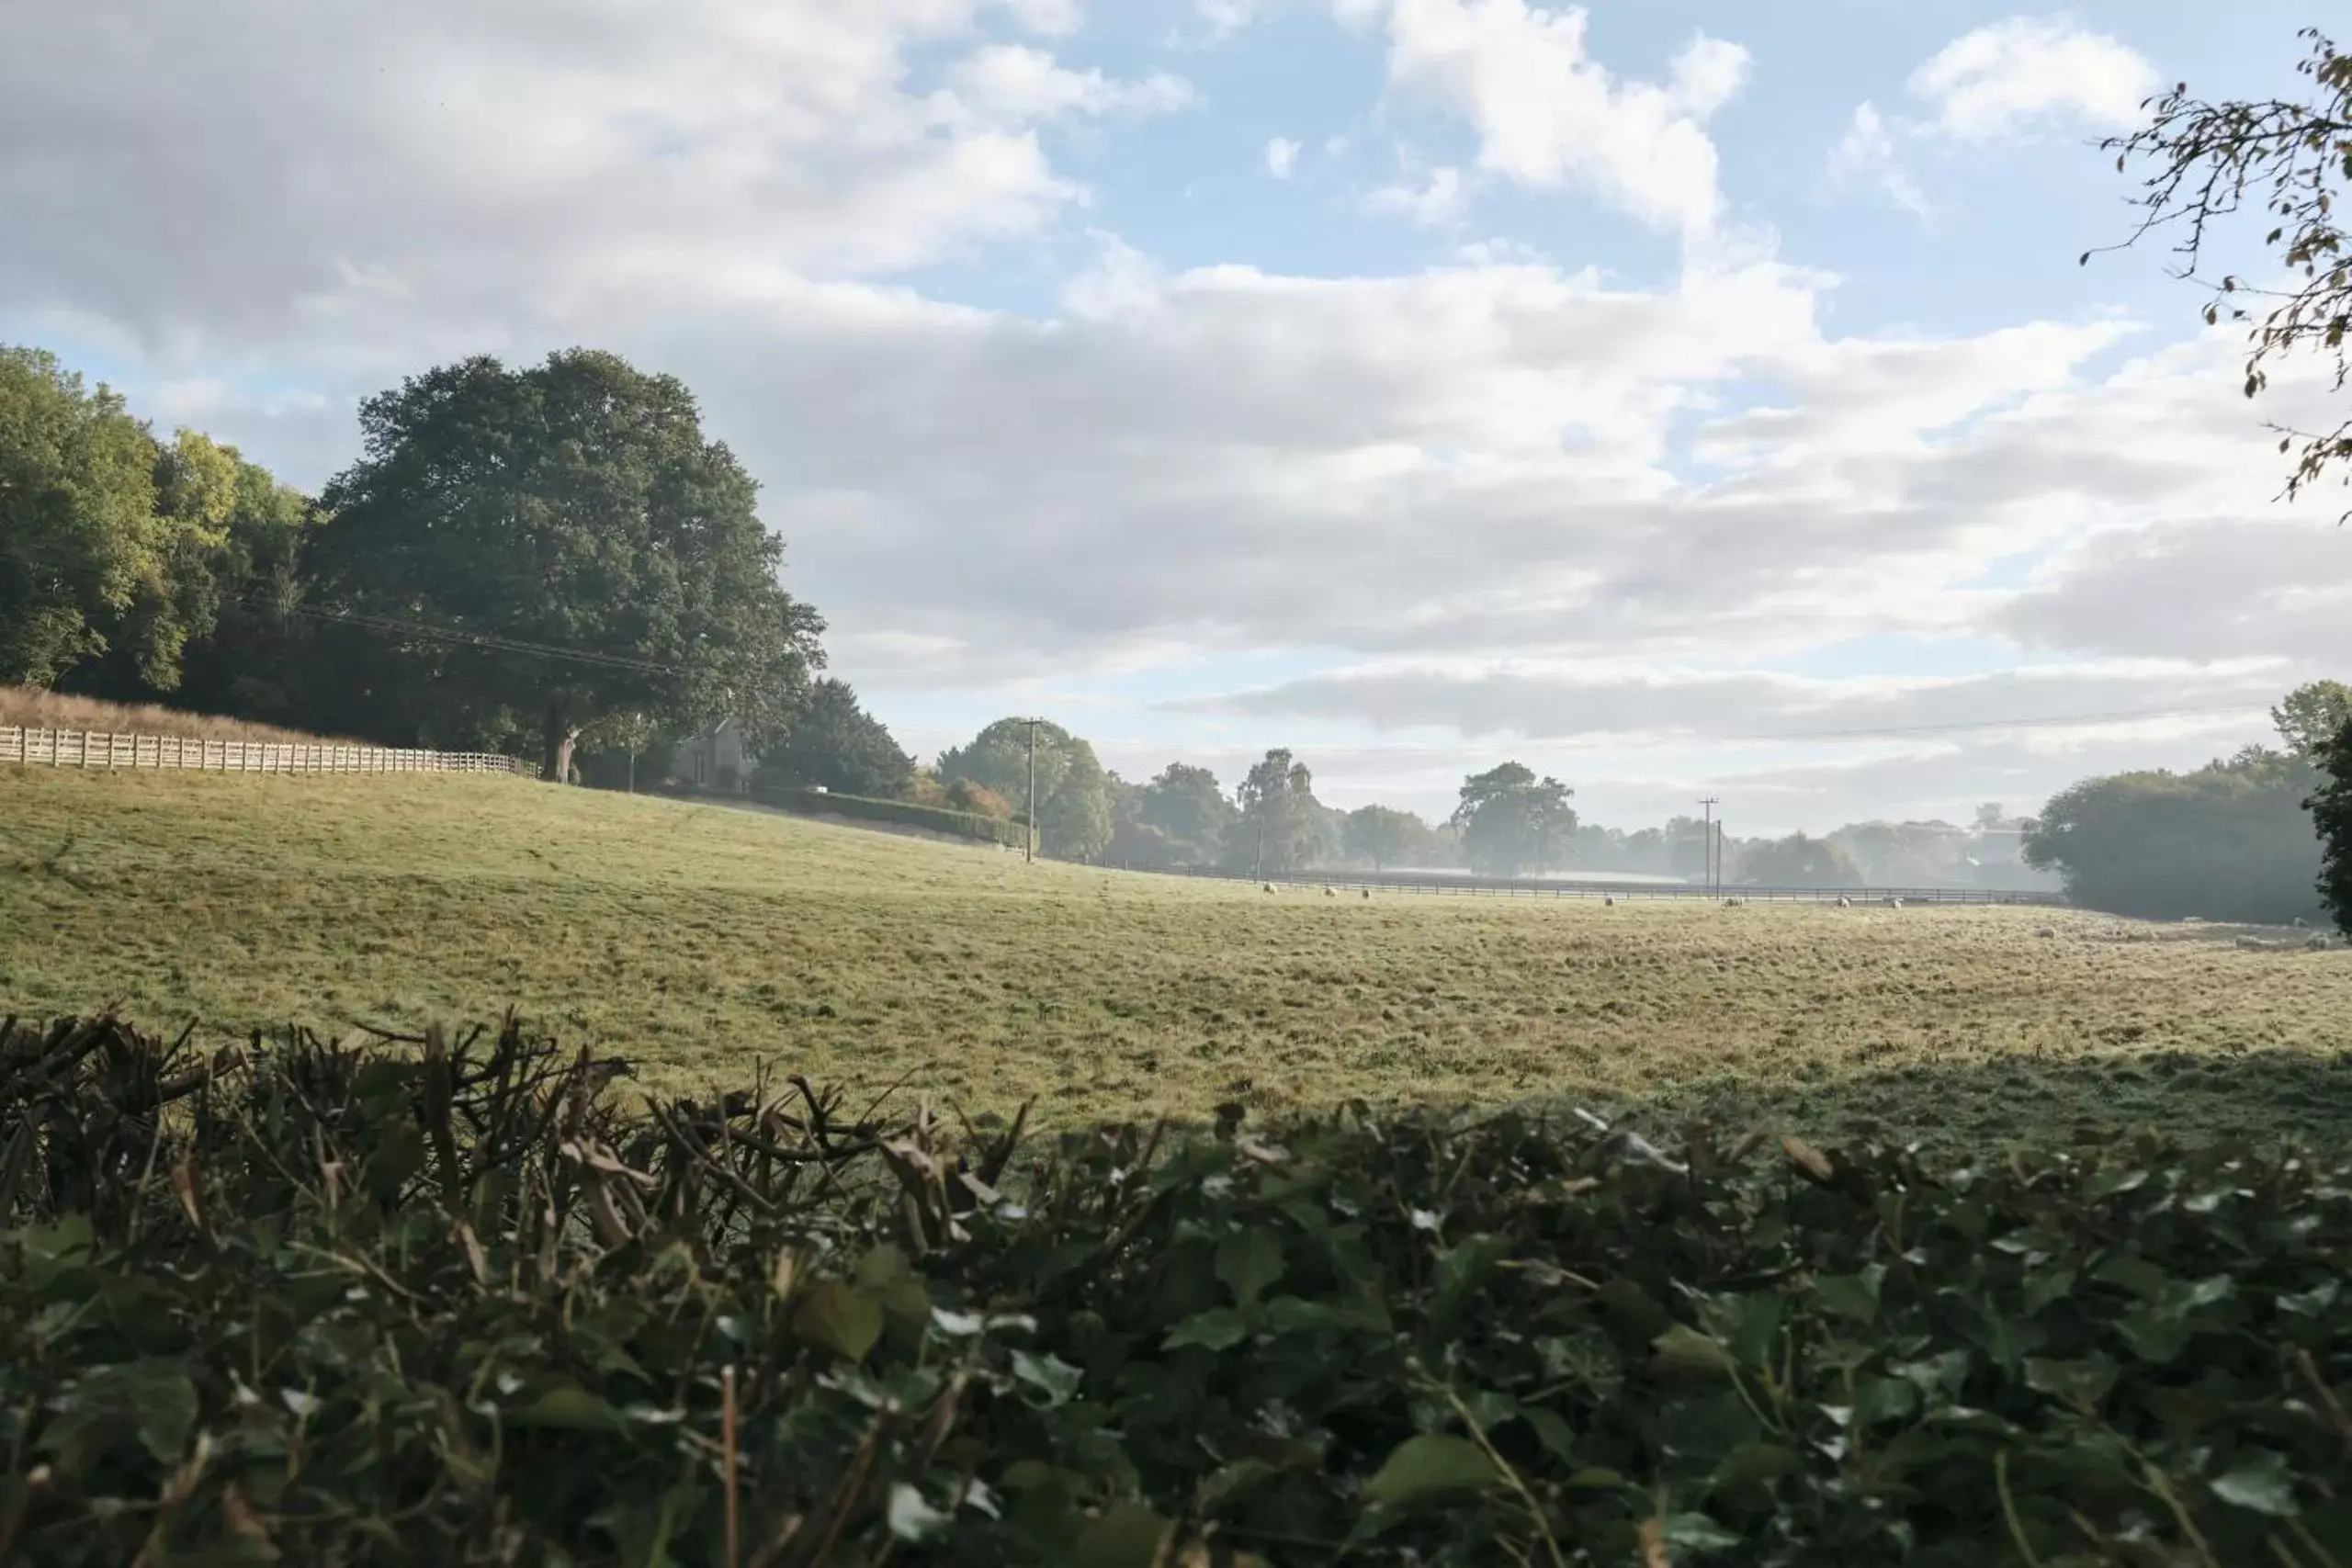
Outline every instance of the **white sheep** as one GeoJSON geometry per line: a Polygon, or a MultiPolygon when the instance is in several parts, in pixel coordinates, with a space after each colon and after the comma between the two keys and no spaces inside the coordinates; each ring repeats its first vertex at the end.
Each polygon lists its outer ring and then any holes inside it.
{"type": "Polygon", "coordinates": [[[1903,898],[1891,896],[1885,902],[1888,908],[1899,910],[1905,907],[1903,898]]]}
{"type": "Polygon", "coordinates": [[[1836,907],[1842,908],[1851,908],[1852,901],[1849,897],[1840,896],[1836,901],[1836,907]]]}

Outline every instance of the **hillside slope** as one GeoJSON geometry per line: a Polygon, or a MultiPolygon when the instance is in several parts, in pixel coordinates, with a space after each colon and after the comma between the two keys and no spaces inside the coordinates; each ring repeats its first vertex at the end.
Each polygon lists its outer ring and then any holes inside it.
{"type": "Polygon", "coordinates": [[[1227,1098],[1271,1106],[1401,1096],[1768,1110],[1832,1132],[1873,1124],[1976,1139],[2099,1117],[2248,1128],[2352,1125],[2352,1074],[2336,1036],[2352,998],[2352,953],[2242,952],[2214,928],[2141,928],[2041,910],[1735,908],[1401,897],[1350,899],[1096,871],[750,812],[486,778],[275,779],[0,771],[0,1011],[76,1012],[111,1003],[152,1028],[189,1020],[224,1034],[297,1020],[325,1031],[490,1017],[509,1005],[568,1040],[629,1044],[649,1081],[673,1088],[741,1082],[757,1053],[828,1081],[927,1090],[1001,1111],[1035,1093],[1052,1120],[1206,1111],[1227,1098]]]}

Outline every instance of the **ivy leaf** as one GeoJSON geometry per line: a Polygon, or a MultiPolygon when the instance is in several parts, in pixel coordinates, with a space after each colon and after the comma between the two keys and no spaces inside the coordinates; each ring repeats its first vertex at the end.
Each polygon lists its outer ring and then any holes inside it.
{"type": "Polygon", "coordinates": [[[2292,1517],[2300,1511],[2293,1491],[2293,1479],[2284,1456],[2273,1450],[2254,1449],[2246,1450],[2229,1470],[2210,1483],[2215,1495],[2238,1507],[2277,1517],[2292,1517]]]}
{"type": "Polygon", "coordinates": [[[1232,1292],[1238,1306],[1248,1307],[1281,1278],[1285,1269],[1280,1238],[1268,1229],[1259,1228],[1227,1237],[1218,1246],[1215,1266],[1216,1276],[1232,1292]]]}
{"type": "Polygon", "coordinates": [[[2078,1409],[2088,1410],[2096,1406],[2114,1384],[2119,1371],[2115,1364],[2105,1358],[2097,1356],[2076,1360],[2063,1360],[2029,1358],[2023,1363],[2027,1386],[2062,1400],[2078,1409]]]}
{"type": "Polygon", "coordinates": [[[877,1303],[840,1280],[821,1280],[809,1287],[792,1320],[793,1332],[805,1341],[828,1348],[853,1361],[862,1361],[881,1337],[882,1314],[877,1303]]]}
{"type": "Polygon", "coordinates": [[[604,1399],[576,1385],[560,1385],[548,1388],[528,1403],[502,1413],[503,1423],[510,1427],[585,1431],[621,1431],[627,1423],[604,1399]]]}
{"type": "Polygon", "coordinates": [[[125,1392],[136,1416],[140,1440],[161,1463],[176,1466],[181,1461],[198,1415],[198,1399],[193,1384],[184,1372],[161,1365],[136,1368],[126,1376],[125,1392]]]}
{"type": "Polygon", "coordinates": [[[1402,1509],[1432,1498],[1484,1491],[1498,1479],[1494,1465],[1478,1447],[1467,1439],[1455,1436],[1423,1434],[1408,1438],[1393,1450],[1381,1468],[1364,1485],[1363,1494],[1374,1502],[1402,1509]]]}
{"type": "Polygon", "coordinates": [[[895,1537],[910,1541],[922,1541],[936,1534],[953,1521],[949,1515],[933,1506],[914,1485],[899,1483],[892,1488],[888,1511],[888,1529],[895,1537]]]}
{"type": "Polygon", "coordinates": [[[1814,1282],[1815,1292],[1825,1312],[1860,1323],[1872,1322],[1879,1314],[1881,1290],[1886,1271],[1883,1264],[1872,1264],[1857,1274],[1818,1277],[1814,1282]]]}
{"type": "Polygon", "coordinates": [[[1080,1536],[1070,1562],[1078,1568],[1154,1568],[1170,1529],[1169,1523],[1150,1508],[1136,1505],[1123,1505],[1111,1509],[1087,1526],[1080,1536]]]}
{"type": "Polygon", "coordinates": [[[1743,1545],[1744,1537],[1728,1529],[1705,1514],[1686,1512],[1668,1515],[1660,1520],[1659,1537],[1664,1543],[1703,1553],[1743,1545]]]}
{"type": "Polygon", "coordinates": [[[1732,1352],[1723,1343],[1685,1325],[1676,1324],[1652,1341],[1659,1359],[1669,1366],[1685,1371],[1717,1372],[1727,1375],[1735,1371],[1736,1363],[1732,1352]]]}
{"type": "Polygon", "coordinates": [[[1048,1408],[1066,1404],[1078,1393],[1083,1379],[1082,1370],[1050,1354],[1035,1354],[1015,1349],[1011,1356],[1014,1375],[1044,1394],[1048,1408]]]}
{"type": "Polygon", "coordinates": [[[1246,1323],[1239,1313],[1230,1308],[1216,1308],[1192,1315],[1178,1325],[1164,1340],[1163,1348],[1171,1349],[1186,1346],[1196,1346],[1215,1351],[1223,1351],[1240,1342],[1248,1334],[1246,1323]]]}

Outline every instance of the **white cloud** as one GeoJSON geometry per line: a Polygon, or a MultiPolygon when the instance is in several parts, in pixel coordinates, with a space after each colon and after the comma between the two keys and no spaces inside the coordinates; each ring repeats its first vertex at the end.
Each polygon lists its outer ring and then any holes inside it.
{"type": "Polygon", "coordinates": [[[1417,225],[1441,228],[1460,219],[1466,203],[1467,193],[1459,170],[1448,165],[1435,168],[1420,183],[1397,183],[1371,191],[1365,200],[1374,209],[1399,214],[1417,225]]]}
{"type": "Polygon", "coordinates": [[[1113,81],[1097,69],[1076,73],[1060,66],[1050,53],[1023,46],[998,44],[981,48],[956,63],[948,73],[948,85],[937,101],[946,120],[978,126],[1032,123],[1067,113],[1101,114],[1119,110],[1166,112],[1184,107],[1193,101],[1192,88],[1182,79],[1162,72],[1135,82],[1113,81]]]}
{"type": "MultiPolygon", "coordinates": [[[[588,0],[553,28],[537,4],[425,0],[403,12],[225,0],[198,16],[163,0],[130,0],[98,10],[49,6],[13,19],[0,63],[0,197],[15,213],[45,212],[43,245],[0,247],[0,297],[19,313],[70,306],[107,316],[159,347],[173,333],[179,352],[240,344],[300,317],[342,342],[390,341],[425,299],[431,333],[406,344],[403,355],[499,344],[518,299],[560,311],[622,288],[763,294],[802,276],[872,273],[924,265],[973,245],[1037,231],[1083,196],[1051,166],[1037,130],[1054,114],[1171,107],[1184,91],[1171,77],[1126,84],[1062,68],[1038,50],[989,44],[984,28],[1003,8],[983,1],[683,0],[652,15],[620,0],[588,0]],[[950,63],[939,88],[919,88],[919,62],[944,53],[950,63]],[[81,201],[100,165],[118,201],[81,201]],[[285,64],[265,82],[252,73],[262,55],[285,64]],[[306,238],[293,245],[259,238],[291,226],[306,238]],[[139,256],[163,251],[172,265],[152,269],[139,256]]],[[[1035,26],[1070,13],[1032,4],[1021,13],[1035,26]]]]}
{"type": "Polygon", "coordinates": [[[1083,24],[1083,0],[1001,0],[1007,11],[1027,30],[1043,36],[1058,37],[1076,32],[1083,24]]]}
{"type": "Polygon", "coordinates": [[[1212,41],[1222,39],[1247,27],[1255,20],[1261,8],[1261,0],[1194,0],[1194,10],[1207,26],[1212,41]]]}
{"type": "Polygon", "coordinates": [[[1282,137],[1274,137],[1267,142],[1264,152],[1264,165],[1271,175],[1278,179],[1286,179],[1293,174],[1302,149],[1299,142],[1282,137]]]}
{"type": "Polygon", "coordinates": [[[1961,141],[1995,141],[2057,123],[2105,130],[2126,130],[2138,120],[2140,104],[2158,86],[2155,70],[2143,56],[2114,37],[2089,32],[2064,16],[2048,17],[2015,17],[1972,31],[1952,42],[1919,67],[1909,79],[1910,91],[1931,106],[1937,130],[1961,141]]]}
{"type": "Polygon", "coordinates": [[[1930,205],[1904,164],[1886,122],[1872,103],[1859,104],[1846,131],[1830,154],[1831,180],[1841,185],[1860,183],[1873,186],[1898,206],[1922,219],[1933,216],[1930,205]]]}
{"type": "Polygon", "coordinates": [[[1522,0],[1394,0],[1385,7],[1389,79],[1396,88],[1430,97],[1464,116],[1478,132],[1480,169],[1532,186],[1585,188],[1651,225],[1695,235],[1713,230],[1722,209],[1716,151],[1703,123],[1738,91],[1747,75],[1748,53],[1737,44],[1699,36],[1677,58],[1666,85],[1620,80],[1589,55],[1585,10],[1552,10],[1522,0]]]}

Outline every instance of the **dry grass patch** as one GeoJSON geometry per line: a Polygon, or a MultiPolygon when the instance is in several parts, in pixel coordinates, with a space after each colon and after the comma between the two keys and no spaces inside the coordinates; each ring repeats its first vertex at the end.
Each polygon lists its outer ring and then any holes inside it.
{"type": "Polygon", "coordinates": [[[237,740],[281,743],[317,743],[321,737],[245,720],[185,712],[155,705],[127,705],[0,683],[0,727],[184,737],[207,740],[237,740]]]}
{"type": "Polygon", "coordinates": [[[2352,1079],[2341,1021],[2352,1006],[2352,953],[2240,950],[2232,927],[2148,928],[2049,909],[1747,908],[1394,897],[1364,901],[1102,872],[744,811],[486,778],[288,779],[0,773],[0,1008],[58,1013],[115,1002],[152,1027],[192,1017],[222,1032],[298,1020],[328,1029],[481,1017],[509,1004],[565,1036],[640,1052],[647,1079],[671,1089],[741,1081],[749,1068],[730,1042],[770,1041],[815,1078],[930,1091],[1000,1110],[1035,1094],[1052,1121],[1205,1112],[1227,1098],[1274,1109],[1344,1099],[1544,1100],[1743,1117],[1758,1110],[1828,1133],[1871,1130],[1980,1142],[2118,1120],[2259,1133],[2352,1127],[2352,1079]]]}

